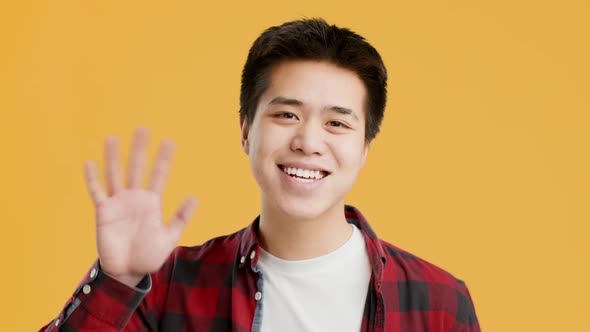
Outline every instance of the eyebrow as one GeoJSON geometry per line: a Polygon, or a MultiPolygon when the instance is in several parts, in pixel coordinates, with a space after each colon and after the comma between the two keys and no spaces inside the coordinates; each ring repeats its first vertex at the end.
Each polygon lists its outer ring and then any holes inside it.
{"type": "MultiPolygon", "coordinates": [[[[280,105],[299,106],[299,107],[304,105],[303,102],[297,99],[289,98],[281,96],[277,96],[270,101],[268,105],[280,105]]],[[[351,115],[354,119],[358,121],[359,119],[355,113],[352,109],[340,106],[332,106],[325,109],[331,111],[341,114],[346,115],[351,115]]]]}

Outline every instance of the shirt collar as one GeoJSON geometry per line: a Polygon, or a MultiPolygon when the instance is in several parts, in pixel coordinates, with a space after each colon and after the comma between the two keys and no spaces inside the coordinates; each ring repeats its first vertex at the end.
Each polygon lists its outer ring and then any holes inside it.
{"type": "MultiPolygon", "coordinates": [[[[383,270],[383,265],[386,261],[386,256],[382,245],[379,239],[365,218],[358,209],[350,205],[345,205],[344,210],[347,221],[360,229],[364,236],[369,257],[373,271],[376,275],[380,275],[383,270]]],[[[240,269],[248,263],[252,269],[256,267],[259,254],[259,241],[258,237],[259,223],[260,216],[257,216],[249,226],[242,230],[240,237],[239,256],[240,261],[239,265],[240,269]]]]}
{"type": "Polygon", "coordinates": [[[247,262],[250,262],[250,266],[253,268],[255,267],[257,262],[259,250],[259,242],[258,238],[259,222],[260,216],[257,216],[251,224],[243,230],[240,236],[239,257],[240,261],[238,267],[241,268],[245,266],[247,262]]]}

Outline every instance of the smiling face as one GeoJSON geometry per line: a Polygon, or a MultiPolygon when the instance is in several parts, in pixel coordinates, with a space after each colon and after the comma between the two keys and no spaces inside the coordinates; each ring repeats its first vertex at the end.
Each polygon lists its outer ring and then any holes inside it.
{"type": "Polygon", "coordinates": [[[250,126],[242,120],[242,145],[249,158],[253,174],[261,189],[263,209],[272,209],[274,213],[298,219],[316,219],[334,213],[342,214],[344,201],[366,159],[369,145],[365,143],[365,109],[366,90],[360,78],[352,71],[338,67],[328,62],[312,61],[285,61],[277,64],[271,69],[270,84],[260,97],[254,118],[250,126]]]}

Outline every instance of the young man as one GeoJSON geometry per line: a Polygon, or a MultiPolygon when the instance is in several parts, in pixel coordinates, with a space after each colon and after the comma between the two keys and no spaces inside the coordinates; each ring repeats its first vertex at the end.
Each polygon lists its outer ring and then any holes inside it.
{"type": "Polygon", "coordinates": [[[370,144],[379,130],[386,101],[386,71],[378,52],[360,36],[348,30],[329,25],[322,19],[289,22],[266,30],[252,45],[242,75],[240,120],[242,146],[249,159],[253,174],[261,189],[261,212],[251,225],[233,234],[213,239],[200,246],[174,248],[197,203],[193,198],[186,199],[169,225],[161,221],[160,199],[172,154],[172,142],[162,142],[148,188],[140,188],[146,162],[147,130],[136,130],[130,157],[127,186],[122,185],[118,140],[106,139],[105,173],[109,192],[104,191],[98,179],[96,164],[86,163],[87,184],[96,208],[97,249],[99,258],[62,311],[43,331],[405,331],[480,331],[468,290],[462,282],[444,271],[379,239],[358,210],[343,203],[366,159],[370,144]]]}

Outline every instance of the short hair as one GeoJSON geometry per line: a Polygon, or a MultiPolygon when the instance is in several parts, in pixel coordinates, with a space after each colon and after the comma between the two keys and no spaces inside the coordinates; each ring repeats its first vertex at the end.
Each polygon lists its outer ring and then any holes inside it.
{"type": "Polygon", "coordinates": [[[367,91],[366,104],[365,141],[369,142],[377,135],[383,118],[386,101],[387,71],[381,57],[375,48],[367,42],[365,38],[348,29],[329,24],[321,18],[314,18],[287,22],[281,25],[268,28],[256,39],[249,51],[247,59],[242,72],[240,100],[240,117],[251,124],[254,118],[259,98],[268,87],[270,83],[270,74],[272,67],[282,61],[297,60],[313,60],[326,61],[344,69],[351,70],[357,74],[364,84],[367,91]]]}

